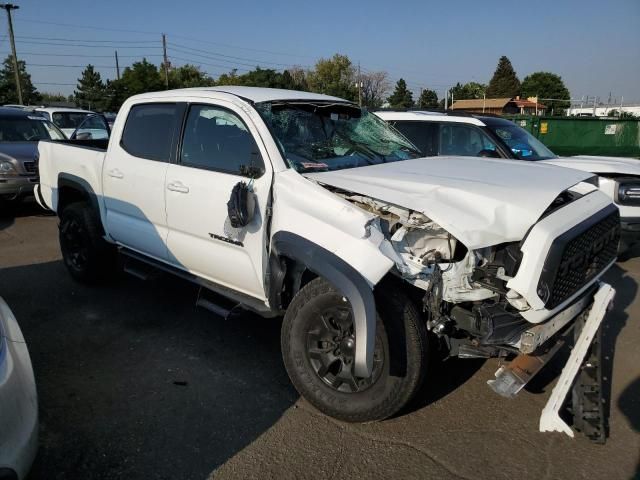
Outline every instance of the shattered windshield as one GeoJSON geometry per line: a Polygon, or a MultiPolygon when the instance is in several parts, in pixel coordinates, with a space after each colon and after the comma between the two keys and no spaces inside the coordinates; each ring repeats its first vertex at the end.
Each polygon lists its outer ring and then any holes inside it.
{"type": "Polygon", "coordinates": [[[300,172],[326,171],[358,167],[417,158],[422,156],[416,147],[398,132],[376,116],[351,104],[314,102],[264,102],[256,104],[256,108],[272,132],[283,154],[290,166],[300,172]]]}
{"type": "Polygon", "coordinates": [[[497,124],[487,123],[488,127],[496,133],[506,144],[519,159],[534,161],[556,158],[556,155],[552,152],[540,141],[524,129],[512,123],[506,124],[501,123],[497,124]]]}

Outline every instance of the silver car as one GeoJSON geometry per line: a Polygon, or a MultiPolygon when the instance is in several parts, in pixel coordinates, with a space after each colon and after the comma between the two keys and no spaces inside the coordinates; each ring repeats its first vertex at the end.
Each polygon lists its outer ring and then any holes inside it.
{"type": "Polygon", "coordinates": [[[0,479],[15,479],[22,480],[28,473],[37,450],[38,418],[37,395],[32,365],[24,337],[12,312],[4,300],[0,297],[0,479]]]}
{"type": "Polygon", "coordinates": [[[17,200],[25,196],[32,195],[34,185],[38,182],[37,158],[38,152],[37,148],[39,140],[65,140],[65,136],[56,126],[42,117],[31,112],[6,107],[0,109],[0,200],[17,200]]]}

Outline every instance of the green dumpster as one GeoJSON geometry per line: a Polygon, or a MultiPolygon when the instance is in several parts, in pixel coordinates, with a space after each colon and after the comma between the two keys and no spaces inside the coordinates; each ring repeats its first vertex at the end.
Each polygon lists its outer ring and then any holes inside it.
{"type": "Polygon", "coordinates": [[[515,116],[510,119],[537,137],[555,153],[562,156],[581,155],[598,155],[636,157],[640,158],[640,120],[632,119],[617,119],[597,118],[515,116]]]}

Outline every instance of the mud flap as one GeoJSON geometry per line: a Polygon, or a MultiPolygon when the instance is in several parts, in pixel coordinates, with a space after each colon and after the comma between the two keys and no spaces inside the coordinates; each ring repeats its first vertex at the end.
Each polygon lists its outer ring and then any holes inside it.
{"type": "MultiPolygon", "coordinates": [[[[560,411],[570,390],[576,380],[576,376],[580,373],[578,388],[578,395],[584,398],[583,393],[589,391],[592,398],[592,384],[588,385],[586,389],[582,387],[583,375],[593,375],[593,369],[588,366],[594,350],[588,355],[589,350],[598,333],[600,325],[609,306],[615,295],[615,291],[610,285],[601,283],[599,288],[594,297],[593,304],[586,317],[583,327],[577,337],[574,347],[562,372],[540,417],[539,428],[540,432],[551,431],[563,432],[574,438],[574,432],[560,416],[560,411]],[[584,363],[585,368],[581,370],[584,363]]],[[[578,414],[576,427],[585,428],[585,411],[588,418],[594,415],[593,404],[579,401],[582,405],[578,414]]],[[[598,383],[596,396],[600,398],[601,394],[601,377],[599,364],[594,378],[598,383]]],[[[594,419],[599,426],[602,421],[602,406],[601,401],[598,410],[600,420],[594,419]]],[[[586,422],[590,433],[593,426],[590,422],[586,422]]],[[[603,429],[597,435],[604,435],[603,429]]],[[[595,348],[597,354],[600,348],[595,348]]]]}

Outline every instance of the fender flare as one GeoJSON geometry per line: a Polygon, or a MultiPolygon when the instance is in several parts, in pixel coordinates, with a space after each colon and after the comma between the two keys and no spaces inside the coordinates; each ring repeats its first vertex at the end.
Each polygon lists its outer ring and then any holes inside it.
{"type": "Polygon", "coordinates": [[[373,291],[366,279],[348,263],[333,253],[307,239],[287,231],[279,231],[272,236],[271,251],[277,255],[288,257],[302,263],[311,271],[324,278],[337,288],[349,301],[354,314],[355,340],[355,348],[354,371],[357,376],[366,377],[371,375],[373,364],[373,352],[375,343],[376,323],[377,318],[375,302],[373,291]]]}
{"type": "MultiPolygon", "coordinates": [[[[92,207],[100,212],[98,200],[97,196],[90,184],[85,179],[65,172],[59,174],[58,179],[58,192],[64,187],[70,187],[84,193],[87,197],[92,207]]],[[[58,205],[60,202],[60,198],[58,193],[58,205]]]]}

